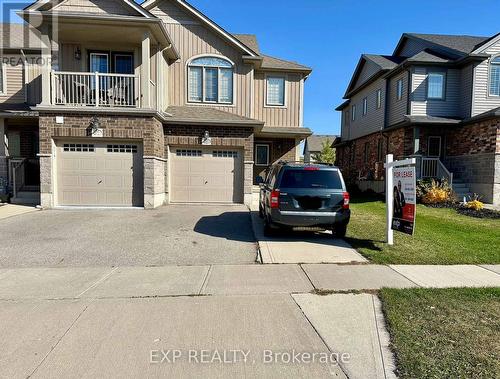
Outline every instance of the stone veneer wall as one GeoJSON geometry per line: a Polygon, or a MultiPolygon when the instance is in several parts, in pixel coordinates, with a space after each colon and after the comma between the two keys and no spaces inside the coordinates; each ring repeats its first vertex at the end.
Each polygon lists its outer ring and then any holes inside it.
{"type": "MultiPolygon", "coordinates": [[[[103,130],[105,139],[119,139],[124,140],[129,139],[142,140],[144,152],[144,208],[153,208],[163,204],[165,197],[164,166],[165,153],[163,127],[161,122],[150,116],[97,114],[100,126],[103,130]]],[[[54,139],[72,137],[87,138],[87,130],[94,115],[88,114],[65,114],[41,113],[39,117],[40,143],[41,199],[42,207],[49,208],[54,206],[53,160],[54,154],[54,139]],[[64,115],[64,124],[56,124],[56,116],[64,115]]]]}
{"type": "MultiPolygon", "coordinates": [[[[254,146],[253,127],[235,127],[213,126],[172,125],[164,125],[165,147],[172,146],[202,146],[202,137],[207,130],[212,140],[212,146],[229,147],[237,147],[244,149],[244,203],[248,205],[251,204],[253,179],[252,175],[254,162],[253,160],[254,146]]],[[[168,181],[168,165],[166,162],[164,172],[167,183],[168,181]]],[[[168,158],[168,151],[163,154],[168,158]]],[[[168,184],[165,188],[168,190],[168,184]]]]}

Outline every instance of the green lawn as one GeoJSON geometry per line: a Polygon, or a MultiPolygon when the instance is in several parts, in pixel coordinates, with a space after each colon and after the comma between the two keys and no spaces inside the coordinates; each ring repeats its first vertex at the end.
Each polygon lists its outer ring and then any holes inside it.
{"type": "Polygon", "coordinates": [[[500,288],[485,289],[382,289],[380,294],[391,338],[392,348],[396,356],[398,375],[402,378],[500,378],[500,288]]]}
{"type": "Polygon", "coordinates": [[[375,263],[392,264],[500,264],[500,219],[480,219],[457,214],[454,209],[431,208],[421,205],[417,205],[416,231],[414,236],[408,236],[394,231],[395,243],[391,248],[385,242],[385,203],[370,197],[360,198],[353,197],[351,204],[352,215],[347,234],[347,241],[362,254],[375,263]]]}

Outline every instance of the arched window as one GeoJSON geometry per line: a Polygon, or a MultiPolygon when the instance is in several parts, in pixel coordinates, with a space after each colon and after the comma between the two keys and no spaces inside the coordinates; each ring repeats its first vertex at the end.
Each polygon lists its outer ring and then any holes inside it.
{"type": "Polygon", "coordinates": [[[200,57],[192,60],[188,65],[188,102],[199,103],[214,103],[233,104],[233,64],[225,59],[217,57],[200,57]]]}
{"type": "Polygon", "coordinates": [[[491,60],[490,67],[490,91],[489,91],[491,96],[500,96],[500,56],[496,56],[491,60]]]}

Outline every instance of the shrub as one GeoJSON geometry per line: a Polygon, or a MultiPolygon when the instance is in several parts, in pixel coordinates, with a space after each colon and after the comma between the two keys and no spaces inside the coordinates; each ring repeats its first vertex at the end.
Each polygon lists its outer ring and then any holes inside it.
{"type": "Polygon", "coordinates": [[[471,200],[466,203],[466,207],[470,209],[472,209],[478,211],[482,210],[484,208],[484,204],[481,201],[477,200],[471,200]]]}
{"type": "Polygon", "coordinates": [[[422,203],[427,204],[433,204],[448,203],[454,201],[454,197],[453,192],[446,180],[439,182],[433,179],[428,182],[423,182],[417,185],[417,198],[419,198],[422,203]]]}

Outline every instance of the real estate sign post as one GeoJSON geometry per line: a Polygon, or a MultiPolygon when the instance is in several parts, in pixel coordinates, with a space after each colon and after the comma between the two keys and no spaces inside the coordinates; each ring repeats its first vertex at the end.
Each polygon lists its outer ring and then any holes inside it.
{"type": "Polygon", "coordinates": [[[416,209],[416,180],[415,169],[416,159],[414,158],[397,161],[393,161],[393,155],[389,153],[386,157],[386,162],[385,166],[386,170],[386,235],[388,244],[393,246],[393,229],[408,234],[413,235],[416,209]]]}

